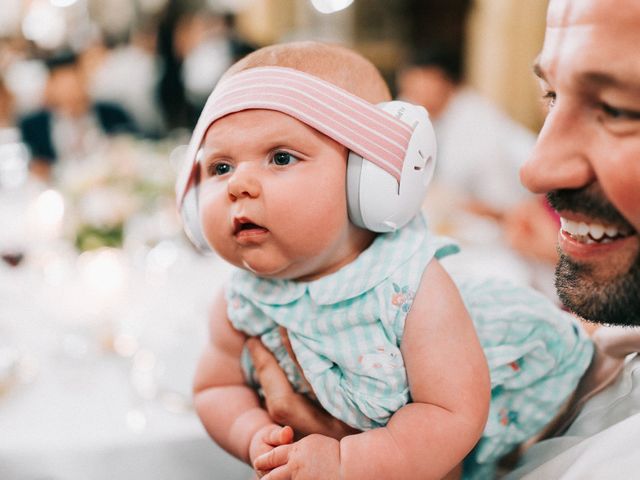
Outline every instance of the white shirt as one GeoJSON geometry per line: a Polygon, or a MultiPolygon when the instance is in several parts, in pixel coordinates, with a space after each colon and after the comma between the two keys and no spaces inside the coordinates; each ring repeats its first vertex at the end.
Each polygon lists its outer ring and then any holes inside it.
{"type": "Polygon", "coordinates": [[[588,401],[574,422],[564,435],[537,443],[528,450],[521,462],[521,466],[505,478],[509,480],[522,479],[532,480],[539,479],[587,480],[639,478],[640,465],[640,357],[634,354],[628,360],[616,382],[588,401]]]}

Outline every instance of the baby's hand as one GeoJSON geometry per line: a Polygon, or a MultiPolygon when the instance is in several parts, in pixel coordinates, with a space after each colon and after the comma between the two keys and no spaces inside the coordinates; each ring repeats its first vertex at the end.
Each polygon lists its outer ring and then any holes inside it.
{"type": "MultiPolygon", "coordinates": [[[[282,427],[275,425],[267,425],[256,432],[251,441],[249,453],[251,462],[254,462],[258,458],[271,451],[278,446],[289,444],[293,441],[294,432],[292,428],[288,426],[282,427]]],[[[268,469],[264,470],[260,469],[254,467],[259,478],[268,473],[268,469]]]]}
{"type": "Polygon", "coordinates": [[[262,480],[338,480],[340,476],[339,442],[332,438],[316,434],[312,434],[292,444],[282,445],[274,448],[255,459],[253,463],[256,471],[268,472],[262,480]]]}

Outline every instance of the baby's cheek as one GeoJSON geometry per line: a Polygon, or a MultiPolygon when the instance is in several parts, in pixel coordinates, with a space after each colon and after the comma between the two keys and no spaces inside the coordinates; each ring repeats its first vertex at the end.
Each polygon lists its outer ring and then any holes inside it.
{"type": "Polygon", "coordinates": [[[317,254],[336,247],[336,242],[340,243],[349,241],[348,232],[349,227],[348,216],[345,208],[340,208],[334,204],[327,204],[324,208],[312,209],[302,217],[304,221],[300,223],[296,229],[291,232],[291,239],[296,238],[295,244],[300,245],[301,250],[305,250],[310,254],[317,254]]]}
{"type": "Polygon", "coordinates": [[[210,213],[211,209],[206,206],[201,204],[199,213],[200,219],[200,224],[204,235],[207,240],[211,244],[213,239],[213,235],[215,232],[215,223],[214,216],[210,213]]]}
{"type": "Polygon", "coordinates": [[[212,247],[219,253],[228,243],[228,239],[224,238],[228,229],[225,223],[225,214],[224,209],[219,206],[209,197],[204,196],[200,200],[200,209],[199,214],[200,224],[205,238],[212,247]]]}

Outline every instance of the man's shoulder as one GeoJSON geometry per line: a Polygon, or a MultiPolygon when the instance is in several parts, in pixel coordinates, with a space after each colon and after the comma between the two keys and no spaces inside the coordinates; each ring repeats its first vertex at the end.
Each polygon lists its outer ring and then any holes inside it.
{"type": "Polygon", "coordinates": [[[640,458],[637,454],[637,433],[640,428],[640,357],[636,355],[629,358],[615,382],[589,400],[578,416],[564,435],[547,439],[532,446],[523,457],[520,467],[507,476],[506,480],[548,478],[559,478],[565,475],[572,478],[634,478],[640,467],[640,458]]]}

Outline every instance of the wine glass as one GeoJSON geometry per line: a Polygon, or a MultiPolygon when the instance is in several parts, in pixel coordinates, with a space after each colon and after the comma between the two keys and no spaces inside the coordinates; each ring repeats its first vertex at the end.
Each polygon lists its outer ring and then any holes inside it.
{"type": "Polygon", "coordinates": [[[23,211],[25,195],[24,189],[28,176],[28,169],[29,153],[25,145],[19,141],[19,133],[14,129],[0,129],[0,224],[7,226],[0,235],[0,257],[8,267],[17,267],[24,260],[24,240],[23,236],[24,232],[23,211]]]}

